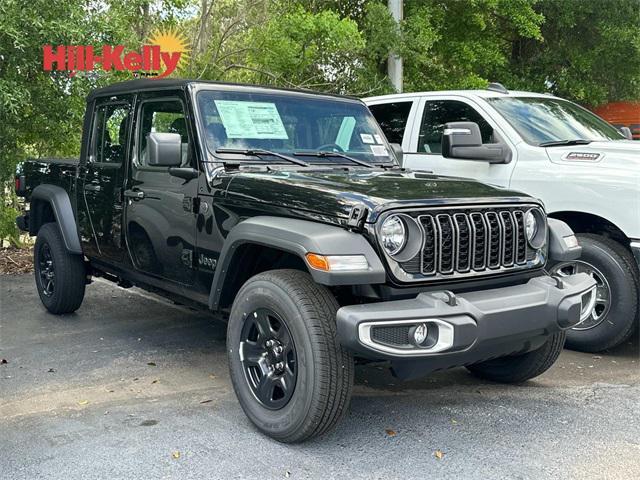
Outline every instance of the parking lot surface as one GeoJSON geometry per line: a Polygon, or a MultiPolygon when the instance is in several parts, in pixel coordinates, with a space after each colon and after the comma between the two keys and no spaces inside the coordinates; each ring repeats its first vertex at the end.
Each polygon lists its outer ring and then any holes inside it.
{"type": "Polygon", "coordinates": [[[0,365],[0,479],[35,479],[276,478],[422,478],[532,478],[640,479],[640,365],[637,338],[616,350],[596,355],[564,351],[556,365],[546,374],[521,386],[508,386],[477,380],[462,369],[440,372],[422,380],[402,384],[380,365],[359,366],[353,398],[347,418],[331,434],[301,445],[282,445],[259,434],[245,417],[233,393],[227,370],[224,326],[203,313],[196,313],[134,289],[124,290],[99,280],[88,287],[84,303],[76,314],[58,317],[46,313],[39,301],[31,275],[0,276],[0,358],[7,361],[0,365]]]}

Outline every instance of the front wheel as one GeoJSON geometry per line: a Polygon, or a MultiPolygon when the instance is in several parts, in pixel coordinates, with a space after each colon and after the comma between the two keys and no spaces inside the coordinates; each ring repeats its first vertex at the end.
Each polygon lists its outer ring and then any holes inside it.
{"type": "Polygon", "coordinates": [[[307,273],[294,270],[275,270],[256,275],[247,281],[237,294],[230,314],[227,337],[227,345],[231,378],[235,392],[245,413],[259,430],[278,441],[291,443],[304,441],[328,431],[342,418],[348,406],[353,385],[354,365],[352,357],[339,343],[336,332],[336,313],[339,306],[332,294],[324,287],[315,283],[307,273]]]}
{"type": "Polygon", "coordinates": [[[630,253],[619,243],[603,236],[591,234],[577,234],[578,240],[583,249],[581,259],[574,261],[555,264],[550,272],[554,275],[564,276],[579,273],[586,273],[593,277],[596,282],[596,301],[590,316],[584,321],[567,332],[567,348],[589,352],[597,352],[615,347],[629,338],[637,324],[638,302],[638,284],[634,275],[633,260],[630,253]]]}
{"type": "Polygon", "coordinates": [[[564,346],[566,333],[563,331],[550,336],[543,346],[533,351],[518,355],[509,356],[498,358],[468,366],[467,369],[476,376],[493,381],[505,383],[521,383],[540,375],[550,368],[557,359],[564,346]]]}
{"type": "Polygon", "coordinates": [[[82,256],[71,254],[67,251],[59,228],[56,223],[47,223],[39,229],[34,249],[34,266],[36,285],[41,301],[48,311],[55,314],[63,314],[73,312],[79,308],[84,298],[86,279],[86,272],[82,256]]]}

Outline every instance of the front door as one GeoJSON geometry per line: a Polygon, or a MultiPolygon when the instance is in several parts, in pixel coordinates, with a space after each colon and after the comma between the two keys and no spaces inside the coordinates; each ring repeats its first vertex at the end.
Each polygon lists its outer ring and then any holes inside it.
{"type": "Polygon", "coordinates": [[[182,138],[182,166],[198,167],[193,154],[193,141],[187,127],[185,103],[179,91],[169,95],[165,91],[159,97],[157,93],[141,95],[137,104],[130,176],[125,192],[126,212],[126,231],[128,247],[134,266],[140,271],[187,285],[193,284],[195,277],[196,214],[197,180],[186,180],[170,175],[168,167],[149,165],[147,145],[148,135],[153,132],[166,133],[179,133],[182,138]]]}
{"type": "Polygon", "coordinates": [[[444,98],[427,98],[422,101],[422,113],[412,132],[411,146],[405,157],[404,166],[413,169],[430,170],[437,174],[471,178],[482,182],[505,187],[509,185],[511,173],[516,160],[516,152],[512,147],[513,157],[512,163],[506,164],[492,164],[486,161],[451,159],[442,157],[441,144],[442,135],[445,123],[466,121],[477,123],[480,129],[483,143],[496,143],[504,140],[504,136],[500,136],[492,121],[479,112],[479,110],[464,99],[444,98]]]}
{"type": "Polygon", "coordinates": [[[78,211],[86,217],[79,222],[85,226],[82,236],[83,250],[88,257],[94,257],[109,263],[119,263],[123,258],[125,246],[122,225],[123,202],[122,191],[126,161],[132,96],[120,96],[97,101],[94,110],[87,158],[82,160],[79,172],[83,205],[78,205],[78,211]]]}

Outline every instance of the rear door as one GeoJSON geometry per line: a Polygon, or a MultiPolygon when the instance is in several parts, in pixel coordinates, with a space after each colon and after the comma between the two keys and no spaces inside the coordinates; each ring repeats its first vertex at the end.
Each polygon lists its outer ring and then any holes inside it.
{"type": "Polygon", "coordinates": [[[375,100],[368,104],[369,109],[373,114],[390,143],[396,143],[402,146],[404,152],[409,151],[411,138],[410,133],[415,122],[415,118],[417,114],[419,98],[399,98],[387,103],[378,103],[375,100]]]}
{"type": "Polygon", "coordinates": [[[131,167],[127,187],[124,193],[126,200],[126,233],[129,250],[134,266],[142,272],[188,285],[193,284],[196,276],[195,260],[197,193],[197,179],[186,180],[170,175],[168,167],[149,165],[147,146],[148,135],[153,132],[181,134],[182,140],[182,166],[197,168],[191,133],[188,128],[186,105],[182,91],[139,94],[136,108],[131,167]]]}
{"type": "Polygon", "coordinates": [[[81,223],[88,226],[88,232],[83,232],[82,238],[83,250],[88,257],[94,257],[107,263],[119,263],[124,258],[125,244],[122,228],[123,200],[122,190],[128,153],[128,149],[132,96],[124,95],[97,100],[93,112],[92,124],[87,158],[82,159],[79,169],[79,177],[81,185],[81,197],[84,204],[79,206],[79,212],[84,211],[85,218],[81,219],[81,223]]]}

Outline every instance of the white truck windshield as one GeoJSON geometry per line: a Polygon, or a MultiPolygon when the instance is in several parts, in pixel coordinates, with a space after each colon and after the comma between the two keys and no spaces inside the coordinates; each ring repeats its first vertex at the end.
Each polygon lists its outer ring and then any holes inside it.
{"type": "Polygon", "coordinates": [[[622,140],[626,138],[614,127],[587,110],[570,102],[553,98],[527,97],[513,97],[503,98],[487,98],[487,101],[500,113],[523,138],[528,143],[534,145],[542,145],[555,142],[596,141],[622,140]]]}

